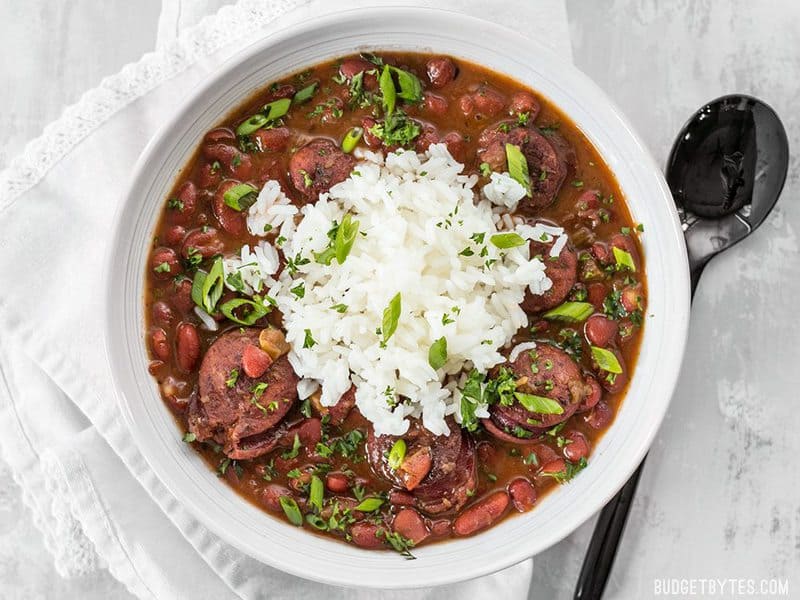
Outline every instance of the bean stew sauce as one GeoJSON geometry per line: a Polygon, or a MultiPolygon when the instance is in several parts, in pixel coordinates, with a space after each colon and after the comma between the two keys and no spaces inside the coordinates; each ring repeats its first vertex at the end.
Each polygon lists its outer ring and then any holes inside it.
{"type": "Polygon", "coordinates": [[[646,308],[646,284],[639,236],[644,227],[632,220],[615,178],[592,145],[558,108],[515,80],[461,59],[423,54],[387,52],[352,56],[327,62],[274,83],[258,92],[202,139],[165,202],[146,269],[146,341],[151,357],[150,372],[189,443],[225,481],[247,500],[294,525],[370,549],[393,549],[410,558],[418,545],[479,532],[511,515],[532,510],[545,494],[591,468],[591,451],[614,419],[635,366],[646,308]],[[223,275],[220,259],[266,239],[277,249],[282,269],[296,258],[283,255],[277,230],[258,237],[248,228],[247,211],[266,182],[276,182],[293,205],[304,206],[352,174],[360,148],[387,153],[401,148],[423,152],[433,143],[443,143],[468,174],[478,175],[477,191],[496,173],[508,172],[527,192],[509,216],[562,228],[569,240],[553,257],[554,237],[531,241],[531,255],[541,256],[553,286],[542,294],[527,293],[521,305],[529,320],[502,352],[509,359],[485,373],[467,370],[462,395],[488,403],[488,416],[462,409],[461,424],[448,416],[449,435],[435,436],[415,419],[403,436],[378,435],[356,406],[354,386],[332,407],[321,406],[319,390],[300,398],[280,315],[265,294],[246,294],[240,278],[223,275]]]}

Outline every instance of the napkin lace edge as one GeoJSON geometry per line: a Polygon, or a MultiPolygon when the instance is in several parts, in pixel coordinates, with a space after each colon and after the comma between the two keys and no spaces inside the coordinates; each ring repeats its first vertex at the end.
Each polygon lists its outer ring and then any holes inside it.
{"type": "Polygon", "coordinates": [[[47,125],[41,135],[28,142],[21,153],[11,160],[7,168],[0,171],[0,213],[8,208],[17,198],[40,182],[49,171],[81,141],[127,105],[192,65],[235,41],[230,35],[230,31],[253,32],[304,3],[308,0],[239,0],[203,18],[195,25],[180,32],[174,41],[144,55],[137,61],[129,63],[116,73],[102,79],[98,86],[85,92],[77,102],[66,107],[58,118],[47,125]]]}

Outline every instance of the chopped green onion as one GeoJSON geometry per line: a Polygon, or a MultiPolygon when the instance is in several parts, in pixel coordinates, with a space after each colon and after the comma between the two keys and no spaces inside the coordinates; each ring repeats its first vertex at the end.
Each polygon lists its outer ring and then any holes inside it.
{"type": "Polygon", "coordinates": [[[319,82],[314,82],[308,86],[298,91],[294,96],[291,103],[298,105],[306,102],[311,99],[315,92],[319,82]]]}
{"type": "Polygon", "coordinates": [[[235,298],[221,305],[220,309],[224,316],[237,323],[248,326],[252,325],[259,319],[269,313],[270,309],[266,307],[261,303],[246,299],[239,298],[235,298]],[[241,317],[234,315],[234,310],[246,306],[249,310],[241,317]]]}
{"type": "Polygon", "coordinates": [[[523,407],[530,412],[542,414],[562,414],[564,411],[563,407],[555,400],[546,397],[518,392],[513,394],[523,407]]]}
{"type": "Polygon", "coordinates": [[[342,303],[340,303],[329,307],[333,310],[339,313],[344,313],[348,310],[348,306],[342,303]]]}
{"type": "Polygon", "coordinates": [[[422,98],[422,85],[420,81],[414,74],[396,67],[390,66],[390,71],[397,75],[398,82],[400,90],[397,96],[404,100],[411,102],[419,102],[422,98]]]}
{"type": "Polygon", "coordinates": [[[202,291],[207,275],[204,271],[198,270],[195,274],[193,281],[191,292],[191,297],[193,301],[198,307],[203,308],[203,298],[202,291]]]}
{"type": "Polygon", "coordinates": [[[506,143],[505,147],[508,166],[510,176],[524,188],[528,197],[532,196],[531,182],[528,169],[527,159],[522,153],[519,147],[510,143],[506,143]]]}
{"type": "Polygon", "coordinates": [[[241,212],[248,209],[256,202],[258,195],[258,191],[252,186],[246,183],[242,183],[236,185],[225,191],[223,198],[225,205],[237,211],[241,212]]]}
{"type": "Polygon", "coordinates": [[[280,505],[288,519],[294,526],[302,526],[303,522],[303,516],[295,500],[288,496],[280,496],[279,501],[280,505]]]}
{"type": "Polygon", "coordinates": [[[407,448],[405,441],[400,437],[393,445],[388,456],[388,464],[391,469],[394,470],[398,469],[402,463],[405,457],[407,448]]]}
{"type": "Polygon", "coordinates": [[[491,243],[498,248],[503,249],[508,249],[520,246],[526,244],[526,240],[516,233],[512,232],[508,233],[503,233],[492,235],[490,238],[491,243]]]}
{"type": "Polygon", "coordinates": [[[237,127],[236,132],[237,136],[245,136],[253,133],[268,123],[267,117],[260,113],[251,116],[237,127]]]}
{"type": "Polygon", "coordinates": [[[428,361],[431,367],[436,370],[444,366],[447,359],[447,342],[446,337],[441,337],[433,343],[430,347],[428,355],[428,361]]]}
{"type": "Polygon", "coordinates": [[[616,263],[619,267],[625,267],[635,272],[636,270],[635,264],[632,257],[630,253],[622,249],[612,245],[612,249],[616,263]]]}
{"type": "Polygon", "coordinates": [[[383,505],[384,501],[383,499],[375,497],[371,497],[365,499],[352,510],[363,512],[372,512],[377,510],[383,505]]]}
{"type": "Polygon", "coordinates": [[[196,441],[196,436],[194,433],[190,432],[186,432],[181,440],[186,443],[191,443],[196,441]]]}
{"type": "Polygon", "coordinates": [[[388,306],[383,312],[382,325],[381,330],[383,338],[383,344],[385,345],[395,332],[397,328],[401,311],[401,294],[399,291],[391,300],[388,306]]]}
{"type": "Polygon", "coordinates": [[[384,111],[388,116],[394,111],[396,103],[396,91],[393,80],[391,70],[389,65],[385,65],[381,73],[379,80],[379,84],[382,94],[382,102],[384,111]]]}
{"type": "Polygon", "coordinates": [[[594,307],[591,303],[581,302],[565,302],[560,305],[546,312],[542,316],[546,319],[557,320],[571,322],[580,322],[585,320],[594,313],[594,307]]]}
{"type": "Polygon", "coordinates": [[[321,480],[317,475],[312,475],[310,484],[309,495],[309,504],[318,511],[322,511],[322,507],[324,492],[324,488],[321,480]]]}
{"type": "Polygon", "coordinates": [[[337,261],[340,265],[344,263],[351,250],[359,230],[360,221],[353,221],[351,215],[348,213],[343,216],[342,221],[337,230],[334,242],[334,247],[337,261]]]}
{"type": "Polygon", "coordinates": [[[291,104],[291,99],[287,98],[283,98],[272,102],[265,105],[262,110],[266,117],[268,122],[276,120],[287,114],[291,104]]]}
{"type": "Polygon", "coordinates": [[[223,272],[223,264],[221,258],[217,258],[214,262],[210,271],[203,281],[201,292],[202,307],[209,315],[215,311],[217,303],[221,297],[224,289],[223,272]]]}
{"type": "Polygon", "coordinates": [[[327,522],[318,515],[310,513],[306,515],[306,521],[315,528],[319,530],[327,530],[328,526],[327,522]]]}
{"type": "Polygon", "coordinates": [[[612,352],[606,349],[594,346],[591,347],[592,356],[598,364],[601,369],[610,373],[618,374],[622,373],[622,368],[616,355],[612,352]]]}
{"type": "Polygon", "coordinates": [[[482,176],[486,177],[490,177],[492,170],[491,166],[486,162],[482,162],[479,166],[479,170],[480,170],[482,176]]]}
{"type": "Polygon", "coordinates": [[[352,127],[347,133],[343,139],[341,145],[342,150],[346,153],[351,153],[357,146],[363,135],[363,129],[360,127],[352,127]]]}

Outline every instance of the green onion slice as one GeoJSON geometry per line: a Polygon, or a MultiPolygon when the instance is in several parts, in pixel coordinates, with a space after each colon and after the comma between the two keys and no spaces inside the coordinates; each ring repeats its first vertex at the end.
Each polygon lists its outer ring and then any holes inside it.
{"type": "Polygon", "coordinates": [[[306,515],[306,521],[315,528],[319,530],[327,530],[328,526],[327,522],[318,515],[310,513],[306,515]]]}
{"type": "Polygon", "coordinates": [[[556,320],[571,322],[581,322],[585,320],[594,313],[594,307],[591,303],[583,302],[565,302],[560,305],[546,312],[542,315],[545,319],[556,320]]]}
{"type": "Polygon", "coordinates": [[[433,343],[430,347],[428,355],[428,361],[431,367],[436,370],[444,366],[447,359],[447,342],[446,337],[441,337],[433,343]]]}
{"type": "Polygon", "coordinates": [[[224,316],[236,323],[249,326],[254,324],[257,320],[268,314],[270,309],[259,302],[241,298],[235,298],[221,305],[220,309],[224,316]],[[233,311],[245,307],[244,315],[238,316],[233,311]]]}
{"type": "Polygon", "coordinates": [[[351,216],[348,212],[342,219],[342,221],[337,230],[333,245],[337,261],[340,265],[344,263],[352,248],[359,230],[360,221],[353,221],[351,216]]]}
{"type": "Polygon", "coordinates": [[[383,505],[384,501],[383,499],[375,497],[369,497],[371,498],[366,498],[358,505],[354,509],[355,511],[366,512],[372,512],[377,510],[383,505]]]}
{"type": "Polygon", "coordinates": [[[388,455],[388,464],[391,469],[394,470],[398,469],[402,463],[405,457],[407,448],[405,441],[401,438],[394,443],[388,455]]]}
{"type": "Polygon", "coordinates": [[[508,143],[505,145],[508,167],[510,176],[524,187],[528,198],[532,196],[531,182],[529,174],[527,160],[518,146],[508,143]]]}
{"type": "Polygon", "coordinates": [[[401,294],[399,291],[391,300],[388,306],[383,312],[382,325],[381,330],[383,338],[383,342],[385,345],[395,332],[397,328],[401,311],[401,294]]]}
{"type": "Polygon", "coordinates": [[[503,233],[492,235],[490,239],[491,243],[498,248],[503,249],[508,249],[520,246],[526,244],[526,240],[516,233],[512,232],[508,233],[503,233]]]}
{"type": "Polygon", "coordinates": [[[389,65],[385,65],[381,73],[379,80],[379,84],[382,95],[382,101],[384,112],[388,115],[392,114],[395,108],[396,102],[396,90],[392,76],[392,72],[389,65]]]}
{"type": "Polygon", "coordinates": [[[318,82],[313,82],[313,83],[302,89],[297,92],[292,99],[292,103],[296,105],[302,104],[310,100],[313,96],[318,86],[318,82]]]}
{"type": "Polygon", "coordinates": [[[322,507],[324,492],[324,488],[321,480],[317,475],[312,475],[309,491],[309,504],[318,511],[322,511],[322,507]]]}
{"type": "Polygon", "coordinates": [[[616,355],[612,352],[606,349],[594,346],[591,347],[592,356],[602,370],[612,373],[618,374],[622,373],[622,368],[616,355]]]}
{"type": "Polygon", "coordinates": [[[400,90],[397,95],[402,99],[411,102],[419,102],[423,96],[423,90],[421,82],[414,74],[396,67],[389,67],[394,74],[396,74],[400,90]]]}
{"type": "Polygon", "coordinates": [[[253,133],[268,123],[267,117],[259,113],[250,117],[239,125],[236,130],[237,136],[245,136],[253,133]]]}
{"type": "Polygon", "coordinates": [[[191,292],[191,297],[194,303],[200,308],[204,308],[203,299],[203,286],[208,275],[205,271],[198,270],[195,274],[193,281],[191,292]]]}
{"type": "Polygon", "coordinates": [[[289,521],[296,526],[302,526],[303,522],[303,516],[295,500],[288,496],[282,496],[278,499],[280,504],[289,521]]]}
{"type": "Polygon", "coordinates": [[[530,412],[542,414],[562,414],[564,411],[563,407],[556,401],[550,398],[536,395],[515,392],[514,396],[524,408],[530,412]]]}
{"type": "Polygon", "coordinates": [[[347,133],[343,139],[341,145],[342,150],[346,153],[351,153],[357,146],[363,135],[363,129],[360,127],[352,127],[347,133]]]}
{"type": "Polygon", "coordinates": [[[625,267],[632,271],[636,271],[635,263],[630,253],[622,249],[612,245],[613,254],[617,265],[621,267],[625,267]]]}
{"type": "Polygon", "coordinates": [[[211,269],[202,284],[201,295],[202,304],[201,306],[209,315],[215,311],[217,303],[222,295],[224,287],[223,275],[224,275],[222,259],[218,257],[214,262],[211,269]]]}
{"type": "Polygon", "coordinates": [[[258,195],[258,190],[249,184],[242,183],[236,185],[225,191],[223,198],[225,205],[237,211],[241,212],[248,209],[256,202],[258,195]]]}
{"type": "Polygon", "coordinates": [[[268,122],[274,121],[286,115],[290,107],[292,100],[288,98],[284,98],[272,102],[265,105],[262,110],[268,122]]]}

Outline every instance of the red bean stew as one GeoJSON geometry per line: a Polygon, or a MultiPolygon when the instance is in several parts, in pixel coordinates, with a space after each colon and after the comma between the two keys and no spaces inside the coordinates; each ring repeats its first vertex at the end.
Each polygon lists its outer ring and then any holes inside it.
{"type": "MultiPolygon", "coordinates": [[[[636,360],[646,304],[644,264],[638,236],[643,226],[633,222],[614,176],[585,136],[552,104],[515,80],[462,60],[420,53],[388,53],[357,55],[327,62],[267,86],[206,135],[165,202],[147,267],[146,310],[151,373],[191,446],[241,495],[264,510],[299,527],[369,549],[393,549],[410,558],[412,548],[438,540],[474,534],[515,513],[529,511],[547,491],[567,483],[589,464],[591,452],[618,410],[636,360]],[[318,391],[301,400],[279,311],[242,293],[241,283],[220,274],[219,258],[263,240],[247,230],[246,211],[267,181],[277,182],[292,204],[303,207],[352,174],[355,148],[386,152],[404,148],[422,152],[439,141],[483,186],[493,173],[508,172],[527,192],[511,215],[526,222],[543,222],[562,228],[570,239],[557,256],[549,256],[554,240],[530,240],[530,254],[543,257],[552,287],[541,295],[527,293],[521,305],[530,321],[502,352],[508,357],[513,346],[533,340],[538,343],[485,373],[469,372],[462,394],[488,403],[488,416],[478,417],[463,408],[461,424],[448,417],[450,434],[435,436],[416,419],[402,436],[378,435],[356,407],[354,386],[334,406],[322,406],[318,391]]],[[[277,230],[265,236],[278,250],[281,268],[290,268],[295,257],[282,256],[277,230]]]]}

